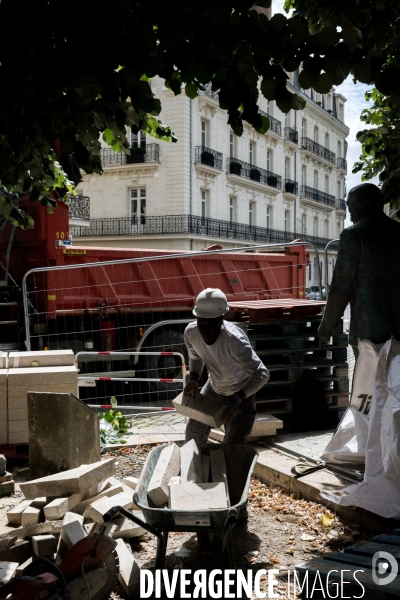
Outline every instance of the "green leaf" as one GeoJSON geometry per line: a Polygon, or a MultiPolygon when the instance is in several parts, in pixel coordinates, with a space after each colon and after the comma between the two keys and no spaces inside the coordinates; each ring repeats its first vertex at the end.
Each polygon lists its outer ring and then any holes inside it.
{"type": "Polygon", "coordinates": [[[270,120],[268,117],[261,115],[262,124],[256,131],[261,134],[267,133],[265,132],[268,131],[270,127],[270,120]]]}
{"type": "Polygon", "coordinates": [[[192,99],[196,98],[198,95],[198,87],[195,85],[191,83],[187,83],[185,87],[185,92],[188,97],[192,99]]]}
{"type": "Polygon", "coordinates": [[[279,82],[275,79],[267,79],[264,77],[263,79],[260,87],[263,94],[265,98],[269,100],[273,100],[274,98],[275,90],[278,83],[279,82]]]}

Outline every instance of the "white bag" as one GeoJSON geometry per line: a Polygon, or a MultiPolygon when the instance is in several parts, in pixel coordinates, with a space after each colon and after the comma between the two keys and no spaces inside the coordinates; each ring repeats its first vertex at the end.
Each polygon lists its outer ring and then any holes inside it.
{"type": "Polygon", "coordinates": [[[365,477],[363,482],[344,489],[340,497],[324,493],[320,494],[325,498],[338,504],[348,506],[358,506],[387,518],[400,518],[400,343],[393,339],[385,343],[379,354],[370,415],[370,425],[366,450],[365,477]]]}
{"type": "Polygon", "coordinates": [[[354,373],[350,406],[347,410],[320,458],[328,463],[341,464],[364,465],[369,425],[369,416],[371,408],[375,373],[377,365],[379,351],[383,344],[376,345],[368,340],[361,340],[358,345],[359,351],[354,373]]]}

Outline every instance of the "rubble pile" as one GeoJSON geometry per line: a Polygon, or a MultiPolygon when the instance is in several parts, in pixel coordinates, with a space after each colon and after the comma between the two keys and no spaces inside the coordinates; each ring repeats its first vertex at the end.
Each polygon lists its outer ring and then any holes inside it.
{"type": "Polygon", "coordinates": [[[144,520],[142,513],[133,502],[133,494],[138,480],[133,477],[127,477],[120,481],[115,478],[115,458],[101,461],[20,484],[20,488],[25,498],[7,513],[9,531],[0,535],[0,584],[6,583],[11,577],[28,575],[31,563],[38,557],[44,557],[60,565],[69,550],[79,541],[105,525],[106,529],[105,533],[117,540],[117,550],[119,565],[119,580],[128,595],[138,594],[140,570],[124,540],[140,536],[146,531],[128,519],[119,515],[104,525],[103,517],[108,510],[117,505],[126,508],[136,516],[144,520]]]}
{"type": "Polygon", "coordinates": [[[175,444],[166,445],[161,451],[147,489],[147,494],[150,506],[169,508],[175,510],[199,510],[222,509],[230,506],[227,478],[227,471],[224,453],[222,449],[211,450],[208,454],[201,454],[200,450],[195,441],[191,440],[180,448],[175,444]]]}

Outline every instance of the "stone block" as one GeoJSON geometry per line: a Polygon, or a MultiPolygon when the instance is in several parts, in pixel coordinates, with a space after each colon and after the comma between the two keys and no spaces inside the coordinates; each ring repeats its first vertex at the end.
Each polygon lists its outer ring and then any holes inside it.
{"type": "Polygon", "coordinates": [[[0,351],[0,372],[7,369],[7,352],[0,351]]]}
{"type": "Polygon", "coordinates": [[[127,494],[129,496],[133,496],[133,492],[131,488],[122,481],[115,478],[116,477],[111,477],[106,480],[106,481],[103,485],[103,486],[101,491],[105,491],[106,489],[110,487],[119,486],[123,492],[127,494]]]}
{"type": "Polygon", "coordinates": [[[179,476],[174,476],[173,478],[172,476],[168,484],[169,486],[174,485],[180,485],[181,483],[181,477],[179,476]]]}
{"type": "Polygon", "coordinates": [[[83,527],[84,519],[83,515],[68,511],[64,516],[63,521],[63,525],[65,525],[75,521],[78,521],[83,527]]]}
{"type": "Polygon", "coordinates": [[[87,536],[82,524],[76,520],[71,522],[64,524],[61,529],[60,538],[61,539],[69,551],[77,542],[87,536]]]}
{"type": "Polygon", "coordinates": [[[202,459],[199,448],[193,439],[182,446],[180,449],[181,467],[180,472],[182,484],[189,482],[202,482],[202,459]]]}
{"type": "Polygon", "coordinates": [[[4,455],[2,454],[0,454],[0,475],[4,476],[6,472],[6,459],[4,455]]]}
{"type": "Polygon", "coordinates": [[[99,523],[103,521],[103,517],[106,512],[115,506],[120,506],[127,509],[131,508],[133,504],[133,500],[123,493],[120,493],[114,496],[102,498],[89,505],[85,511],[84,517],[92,519],[94,522],[99,523]]]}
{"type": "Polygon", "coordinates": [[[31,506],[38,509],[43,510],[44,506],[46,506],[48,503],[48,499],[45,497],[37,497],[31,501],[31,506]]]}
{"type": "Polygon", "coordinates": [[[100,483],[112,475],[115,471],[115,459],[111,458],[103,461],[99,461],[92,464],[84,464],[79,467],[20,484],[21,492],[29,499],[33,499],[39,496],[47,496],[59,497],[82,492],[95,485],[100,483]]]}
{"type": "Polygon", "coordinates": [[[53,520],[57,520],[63,517],[68,510],[68,498],[58,498],[47,504],[44,508],[44,513],[46,520],[50,521],[53,520]]]}
{"type": "Polygon", "coordinates": [[[8,366],[10,369],[17,368],[32,368],[43,367],[66,366],[74,366],[75,362],[74,354],[72,350],[53,350],[51,351],[36,351],[14,352],[9,352],[8,361],[8,366]]]}
{"type": "Polygon", "coordinates": [[[8,368],[8,387],[9,389],[15,386],[22,386],[31,385],[30,389],[34,390],[35,386],[59,384],[69,384],[77,381],[78,372],[76,366],[73,365],[69,366],[44,367],[24,368],[8,368]]]}
{"type": "Polygon", "coordinates": [[[35,559],[37,557],[31,556],[29,556],[22,564],[20,563],[15,572],[15,577],[21,577],[26,576],[30,567],[32,563],[35,559]]]}
{"type": "Polygon", "coordinates": [[[29,436],[27,432],[19,431],[15,432],[10,432],[8,435],[8,443],[13,444],[28,444],[29,442],[29,436]]]}
{"type": "Polygon", "coordinates": [[[226,407],[224,406],[220,407],[214,400],[198,393],[193,398],[182,393],[172,402],[177,412],[187,417],[192,418],[205,424],[212,427],[220,427],[223,423],[223,417],[226,407]]]}
{"type": "Polygon", "coordinates": [[[15,482],[13,480],[1,483],[0,484],[0,497],[3,497],[8,496],[14,493],[15,491],[15,482]]]}
{"type": "Polygon", "coordinates": [[[4,474],[5,475],[0,476],[0,483],[8,482],[13,480],[13,475],[10,473],[6,471],[4,474]]]}
{"type": "Polygon", "coordinates": [[[23,500],[22,502],[10,509],[7,513],[7,519],[9,524],[14,525],[21,526],[22,516],[23,511],[32,504],[30,500],[23,500]]]}
{"type": "Polygon", "coordinates": [[[21,526],[23,527],[38,524],[40,519],[40,513],[41,513],[40,509],[34,508],[32,506],[28,506],[23,512],[21,516],[21,526]]]}
{"type": "Polygon", "coordinates": [[[11,579],[14,577],[18,564],[17,562],[0,561],[0,585],[2,585],[6,583],[11,579]]]}
{"type": "Polygon", "coordinates": [[[8,426],[9,433],[23,433],[27,435],[28,435],[28,421],[29,420],[26,419],[22,420],[16,420],[10,421],[9,419],[8,426]]]}
{"type": "Polygon", "coordinates": [[[7,444],[8,442],[8,436],[7,432],[0,432],[0,444],[7,444]]]}
{"type": "Polygon", "coordinates": [[[128,597],[140,596],[140,569],[130,551],[127,547],[123,539],[118,539],[116,549],[119,561],[119,573],[118,578],[120,583],[128,597]]]}
{"type": "Polygon", "coordinates": [[[132,476],[128,476],[124,478],[123,478],[122,482],[127,486],[131,488],[132,490],[136,490],[136,487],[138,482],[138,478],[132,476]]]}
{"type": "Polygon", "coordinates": [[[27,407],[25,408],[19,408],[17,409],[13,408],[9,408],[8,412],[7,413],[9,422],[10,421],[21,421],[23,420],[27,422],[28,418],[28,412],[27,407]]]}
{"type": "MultiPolygon", "coordinates": [[[[80,503],[74,507],[74,512],[84,515],[86,510],[89,505],[105,497],[111,497],[123,492],[122,486],[110,486],[98,494],[87,498],[80,503]]],[[[128,496],[131,497],[131,495],[128,496]]]]}
{"type": "Polygon", "coordinates": [[[68,511],[73,509],[86,499],[95,496],[99,493],[99,489],[102,484],[97,484],[86,490],[78,494],[74,494],[68,497],[68,511]]]}
{"type": "Polygon", "coordinates": [[[15,562],[19,564],[24,563],[32,554],[32,544],[30,540],[21,539],[16,541],[14,545],[0,553],[0,560],[4,561],[15,562]]]}
{"type": "Polygon", "coordinates": [[[206,483],[210,481],[210,456],[206,455],[202,455],[202,480],[205,484],[206,483]]]}
{"type": "Polygon", "coordinates": [[[26,408],[26,402],[27,394],[30,392],[64,393],[73,394],[71,395],[77,396],[78,387],[76,382],[65,384],[60,384],[55,380],[50,384],[37,384],[33,385],[29,384],[8,386],[8,406],[15,406],[15,402],[17,402],[19,408],[26,408]]]}
{"type": "Polygon", "coordinates": [[[7,394],[6,391],[4,395],[1,394],[1,387],[0,389],[0,410],[3,411],[7,411],[2,413],[3,415],[6,414],[7,414],[8,406],[7,398],[7,394]]]}
{"type": "Polygon", "coordinates": [[[168,502],[169,494],[169,489],[168,484],[171,478],[179,475],[180,469],[180,452],[179,447],[175,444],[169,444],[162,449],[148,486],[147,494],[156,507],[160,507],[168,502]]]}
{"type": "Polygon", "coordinates": [[[224,483],[196,483],[191,482],[179,485],[174,485],[170,487],[170,508],[173,510],[180,510],[193,511],[219,509],[223,509],[229,506],[226,493],[226,488],[224,483]]]}
{"type": "MultiPolygon", "coordinates": [[[[127,539],[140,536],[144,534],[146,530],[129,519],[123,517],[112,520],[112,522],[117,525],[116,529],[112,534],[113,539],[127,539]]],[[[142,512],[134,510],[136,511],[132,511],[134,515],[144,520],[142,512]]]]}
{"type": "Polygon", "coordinates": [[[29,392],[27,396],[29,431],[29,455],[31,476],[36,477],[56,473],[82,465],[96,462],[100,460],[99,422],[97,413],[80,400],[68,394],[46,393],[29,392]]]}
{"type": "Polygon", "coordinates": [[[6,433],[8,429],[7,422],[8,418],[8,414],[7,410],[3,409],[0,409],[0,432],[5,433],[6,433]]]}
{"type": "Polygon", "coordinates": [[[32,535],[32,542],[33,552],[39,557],[53,557],[57,550],[57,540],[55,536],[51,534],[45,534],[41,535],[32,535]]]}

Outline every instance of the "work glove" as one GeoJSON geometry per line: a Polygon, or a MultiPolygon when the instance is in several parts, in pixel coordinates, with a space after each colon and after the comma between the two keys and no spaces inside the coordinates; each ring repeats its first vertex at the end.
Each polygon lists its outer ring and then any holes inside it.
{"type": "Polygon", "coordinates": [[[235,418],[238,413],[239,409],[239,405],[241,401],[241,399],[237,393],[227,396],[225,400],[220,402],[220,406],[226,406],[225,410],[221,417],[223,420],[223,424],[226,425],[233,419],[235,418]]]}
{"type": "Polygon", "coordinates": [[[195,379],[189,379],[183,390],[183,393],[189,396],[194,397],[195,397],[199,387],[199,382],[194,380],[195,379]]]}

